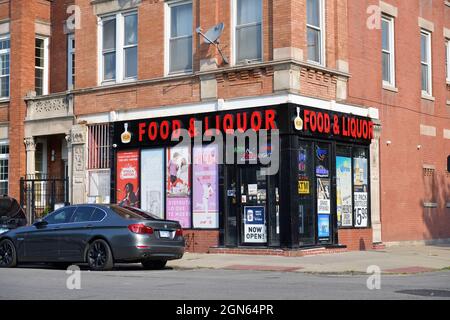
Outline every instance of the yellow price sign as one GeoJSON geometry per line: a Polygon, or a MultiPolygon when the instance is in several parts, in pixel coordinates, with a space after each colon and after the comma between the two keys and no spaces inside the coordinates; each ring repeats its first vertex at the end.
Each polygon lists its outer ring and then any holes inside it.
{"type": "Polygon", "coordinates": [[[301,194],[309,194],[310,192],[310,184],[308,180],[299,180],[298,183],[298,193],[301,194]]]}

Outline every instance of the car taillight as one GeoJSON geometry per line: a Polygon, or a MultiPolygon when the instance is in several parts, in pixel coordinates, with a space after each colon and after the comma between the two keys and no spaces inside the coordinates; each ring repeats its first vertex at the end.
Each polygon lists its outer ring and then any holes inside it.
{"type": "Polygon", "coordinates": [[[183,236],[183,230],[181,228],[179,229],[176,230],[175,236],[183,236]]]}
{"type": "Polygon", "coordinates": [[[153,230],[152,228],[142,224],[131,224],[133,225],[129,225],[128,228],[131,232],[138,234],[153,234],[153,230]]]}

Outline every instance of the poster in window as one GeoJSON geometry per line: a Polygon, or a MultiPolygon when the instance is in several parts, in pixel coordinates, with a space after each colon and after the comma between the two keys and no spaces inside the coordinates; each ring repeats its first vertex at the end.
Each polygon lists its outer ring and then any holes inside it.
{"type": "Polygon", "coordinates": [[[164,217],[164,149],[150,149],[141,151],[141,208],[146,211],[163,219],[164,217]]]}
{"type": "Polygon", "coordinates": [[[316,145],[315,149],[316,159],[316,176],[318,177],[325,178],[329,177],[329,148],[327,147],[323,148],[322,149],[320,145],[316,145]]]}
{"type": "Polygon", "coordinates": [[[355,223],[355,227],[368,227],[368,163],[367,158],[360,157],[353,159],[354,191],[354,205],[355,223]]]}
{"type": "Polygon", "coordinates": [[[318,213],[321,214],[330,214],[331,210],[330,205],[331,205],[330,198],[330,179],[324,179],[321,178],[317,179],[317,191],[318,213]]]}
{"type": "Polygon", "coordinates": [[[351,163],[351,157],[344,157],[336,156],[336,193],[337,215],[338,225],[344,227],[350,227],[353,225],[352,212],[352,186],[351,163]]]}
{"type": "Polygon", "coordinates": [[[131,150],[129,151],[121,151],[117,152],[117,175],[116,196],[117,202],[121,205],[126,205],[136,207],[140,207],[139,198],[139,150],[131,150]]]}
{"type": "Polygon", "coordinates": [[[190,197],[191,188],[190,179],[190,148],[186,146],[184,147],[175,147],[167,149],[167,164],[166,169],[167,173],[166,198],[166,219],[179,221],[183,228],[191,228],[190,217],[191,206],[190,197]]]}
{"type": "Polygon", "coordinates": [[[194,228],[209,229],[213,229],[218,228],[218,219],[219,213],[218,198],[219,194],[218,189],[218,149],[217,145],[208,145],[210,146],[194,147],[193,152],[193,224],[194,228]]]}
{"type": "Polygon", "coordinates": [[[318,237],[321,238],[329,238],[330,236],[330,216],[328,215],[318,215],[318,237]]]}
{"type": "Polygon", "coordinates": [[[244,243],[266,243],[267,234],[265,222],[265,206],[244,206],[244,243]]]}

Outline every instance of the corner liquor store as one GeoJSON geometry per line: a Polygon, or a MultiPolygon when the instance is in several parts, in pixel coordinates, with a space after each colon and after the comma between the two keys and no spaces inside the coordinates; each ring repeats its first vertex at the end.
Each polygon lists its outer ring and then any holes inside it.
{"type": "Polygon", "coordinates": [[[116,202],[137,206],[159,217],[179,221],[184,228],[199,232],[206,230],[218,230],[219,235],[215,245],[230,247],[249,246],[294,248],[304,246],[339,244],[338,228],[370,228],[370,191],[369,148],[373,134],[373,122],[367,118],[288,103],[274,106],[168,117],[116,122],[112,123],[113,137],[113,166],[111,181],[111,194],[116,202]],[[274,175],[265,175],[268,169],[267,158],[275,155],[275,142],[259,143],[255,149],[248,144],[234,147],[234,163],[219,160],[226,155],[225,147],[214,143],[199,145],[181,146],[171,140],[172,133],[177,134],[181,128],[189,130],[192,142],[197,137],[214,129],[226,135],[232,130],[279,130],[279,171],[274,175]],[[202,121],[202,128],[195,127],[194,121],[202,121]]]}

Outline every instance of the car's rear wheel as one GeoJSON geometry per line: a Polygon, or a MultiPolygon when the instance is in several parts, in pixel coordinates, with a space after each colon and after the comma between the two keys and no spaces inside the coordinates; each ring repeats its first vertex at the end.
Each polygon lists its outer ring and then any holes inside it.
{"type": "Polygon", "coordinates": [[[158,270],[163,269],[166,265],[167,261],[165,260],[145,260],[141,262],[144,268],[144,269],[151,270],[158,270]]]}
{"type": "Polygon", "coordinates": [[[16,266],[17,264],[17,257],[15,247],[12,241],[8,239],[7,239],[0,241],[0,267],[5,268],[11,268],[16,266]]]}
{"type": "Polygon", "coordinates": [[[87,261],[89,266],[91,270],[98,271],[103,271],[112,270],[114,263],[111,249],[107,242],[101,239],[97,239],[91,243],[87,252],[87,261]]]}

